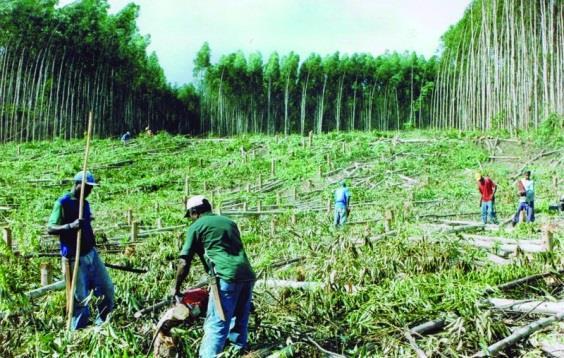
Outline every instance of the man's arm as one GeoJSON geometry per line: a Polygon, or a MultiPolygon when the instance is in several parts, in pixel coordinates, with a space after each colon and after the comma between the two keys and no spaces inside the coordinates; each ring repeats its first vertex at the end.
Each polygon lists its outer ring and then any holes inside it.
{"type": "Polygon", "coordinates": [[[187,232],[186,239],[184,243],[179,256],[178,265],[175,283],[175,294],[180,294],[182,285],[189,273],[192,260],[194,256],[195,243],[197,236],[196,232],[192,225],[187,232]]]}
{"type": "Polygon", "coordinates": [[[187,277],[189,273],[192,259],[193,257],[193,253],[190,255],[184,255],[180,257],[178,261],[178,265],[176,277],[175,290],[175,294],[179,295],[181,292],[181,288],[184,281],[187,277]]]}
{"type": "Polygon", "coordinates": [[[65,232],[70,231],[75,231],[82,227],[84,220],[80,220],[78,219],[71,223],[66,224],[62,224],[63,213],[61,203],[57,200],[54,205],[53,209],[48,222],[47,229],[48,234],[53,235],[59,235],[65,232]]]}

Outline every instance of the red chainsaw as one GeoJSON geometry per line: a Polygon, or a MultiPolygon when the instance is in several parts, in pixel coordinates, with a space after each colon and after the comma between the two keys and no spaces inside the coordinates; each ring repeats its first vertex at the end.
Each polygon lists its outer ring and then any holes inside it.
{"type": "Polygon", "coordinates": [[[149,350],[154,346],[153,352],[155,357],[175,357],[178,353],[178,342],[172,337],[171,332],[172,328],[182,325],[191,325],[195,323],[199,317],[205,316],[209,298],[209,291],[205,288],[195,288],[184,292],[182,299],[179,300],[169,309],[162,315],[157,325],[149,350]]]}

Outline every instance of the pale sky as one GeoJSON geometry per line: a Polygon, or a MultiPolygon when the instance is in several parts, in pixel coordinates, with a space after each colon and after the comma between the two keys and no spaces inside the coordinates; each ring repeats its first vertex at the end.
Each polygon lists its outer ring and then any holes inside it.
{"type": "MultiPolygon", "coordinates": [[[[366,52],[376,56],[387,51],[414,51],[428,58],[436,53],[443,33],[460,19],[471,0],[157,0],[108,0],[113,14],[132,1],[141,6],[137,24],[142,35],[151,34],[150,52],[155,50],[169,82],[181,84],[191,82],[194,56],[206,40],[209,44],[212,52],[212,62],[217,61],[221,55],[241,50],[246,54],[257,51],[261,52],[265,61],[272,52],[277,51],[281,56],[293,50],[304,60],[312,51],[323,56],[337,51],[348,54],[366,52]]],[[[60,5],[67,4],[75,0],[60,0],[60,5]]]]}

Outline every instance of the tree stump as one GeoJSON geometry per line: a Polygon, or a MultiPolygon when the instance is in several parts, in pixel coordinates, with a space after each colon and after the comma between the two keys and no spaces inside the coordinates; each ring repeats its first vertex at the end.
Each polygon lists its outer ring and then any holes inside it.
{"type": "Polygon", "coordinates": [[[275,236],[276,230],[276,223],[274,219],[272,219],[270,223],[270,236],[273,237],[275,236]]]}
{"type": "Polygon", "coordinates": [[[131,225],[131,241],[136,241],[138,237],[139,232],[139,228],[138,223],[137,221],[133,221],[131,225]]]}
{"type": "Polygon", "coordinates": [[[550,225],[546,225],[543,229],[542,234],[543,240],[545,240],[547,247],[549,252],[552,252],[554,250],[555,246],[554,234],[553,227],[550,225]]]}
{"type": "Polygon", "coordinates": [[[308,147],[311,148],[313,143],[313,131],[309,131],[308,140],[308,147]]]}
{"type": "Polygon", "coordinates": [[[273,159],[271,161],[271,176],[273,176],[273,178],[276,174],[276,161],[277,160],[273,159]]]}
{"type": "Polygon", "coordinates": [[[189,176],[186,175],[184,179],[184,196],[189,196],[189,176]]]}
{"type": "Polygon", "coordinates": [[[393,226],[394,214],[392,210],[387,209],[384,213],[384,224],[385,232],[387,232],[391,231],[393,226]]]}
{"type": "Polygon", "coordinates": [[[5,227],[3,230],[3,239],[9,250],[11,252],[13,251],[12,232],[10,228],[9,227],[5,227]]]}
{"type": "Polygon", "coordinates": [[[132,210],[133,209],[129,208],[126,213],[127,224],[130,225],[132,225],[133,219],[133,215],[132,210]]]}
{"type": "Polygon", "coordinates": [[[291,216],[291,220],[290,220],[292,225],[296,225],[297,223],[297,218],[295,213],[292,213],[291,216]]]}
{"type": "Polygon", "coordinates": [[[51,267],[49,263],[47,262],[42,262],[40,266],[41,282],[41,286],[43,287],[49,285],[51,282],[51,267]]]}

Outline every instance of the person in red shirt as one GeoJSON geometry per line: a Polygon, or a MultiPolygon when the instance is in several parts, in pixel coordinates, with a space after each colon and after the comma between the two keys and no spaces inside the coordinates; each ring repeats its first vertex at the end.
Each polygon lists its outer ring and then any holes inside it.
{"type": "Polygon", "coordinates": [[[485,225],[487,222],[487,218],[489,215],[491,223],[497,224],[497,220],[494,206],[495,202],[495,195],[497,188],[496,184],[487,176],[484,177],[481,172],[477,172],[476,177],[479,191],[481,195],[480,204],[482,221],[485,225]]]}

